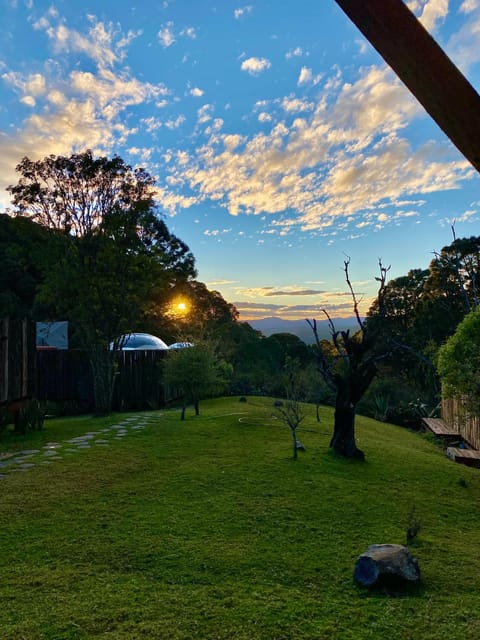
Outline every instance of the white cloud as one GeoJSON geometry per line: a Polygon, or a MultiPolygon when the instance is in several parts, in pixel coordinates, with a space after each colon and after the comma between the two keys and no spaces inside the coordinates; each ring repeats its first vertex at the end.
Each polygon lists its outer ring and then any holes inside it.
{"type": "Polygon", "coordinates": [[[479,8],[480,4],[478,0],[464,0],[461,5],[459,11],[462,13],[468,14],[474,11],[479,8]]]}
{"type": "Polygon", "coordinates": [[[209,104],[204,104],[197,112],[197,124],[203,124],[211,120],[212,116],[213,109],[213,105],[209,104]]]}
{"type": "Polygon", "coordinates": [[[31,96],[25,96],[20,99],[20,101],[21,103],[27,105],[25,106],[35,107],[36,103],[35,99],[31,96]]]}
{"type": "Polygon", "coordinates": [[[234,11],[234,15],[235,19],[239,19],[245,15],[249,14],[252,10],[254,8],[250,5],[244,7],[235,9],[234,11]]]}
{"type": "MultiPolygon", "coordinates": [[[[89,148],[96,153],[110,153],[128,140],[137,130],[128,124],[126,113],[130,114],[137,105],[153,103],[168,92],[164,85],[154,85],[134,78],[130,70],[121,66],[126,47],[135,35],[133,32],[123,33],[116,27],[97,22],[94,17],[89,17],[90,24],[84,34],[67,27],[54,10],[50,10],[34,27],[38,31],[44,31],[55,53],[62,52],[61,60],[55,64],[47,60],[42,73],[24,74],[10,70],[2,77],[19,95],[19,101],[29,106],[36,107],[36,111],[18,125],[14,133],[0,133],[2,152],[0,159],[0,201],[6,205],[10,198],[2,192],[8,184],[14,184],[17,180],[14,169],[23,155],[35,160],[50,154],[66,155],[89,148]],[[70,54],[76,64],[79,53],[87,55],[96,64],[89,73],[76,69],[69,73],[64,70],[68,67],[70,54]]],[[[143,161],[149,157],[149,149],[141,148],[137,155],[143,161]]]]}
{"type": "Polygon", "coordinates": [[[314,107],[313,103],[290,96],[283,99],[281,104],[283,109],[287,112],[300,112],[311,111],[314,107]]]}
{"type": "Polygon", "coordinates": [[[289,50],[285,55],[286,59],[289,59],[293,57],[299,57],[303,55],[303,51],[301,47],[297,46],[296,48],[292,49],[289,50]]]}
{"type": "Polygon", "coordinates": [[[265,58],[260,58],[252,57],[243,61],[241,65],[241,69],[247,72],[252,75],[258,75],[272,66],[269,60],[265,58]]]}
{"type": "Polygon", "coordinates": [[[186,119],[183,115],[179,115],[178,117],[170,119],[165,122],[165,125],[168,129],[173,130],[178,128],[184,123],[186,119]]]}
{"type": "Polygon", "coordinates": [[[304,66],[301,69],[297,82],[297,85],[300,86],[309,84],[316,85],[321,79],[321,75],[314,76],[311,69],[304,66]]]}
{"type": "Polygon", "coordinates": [[[147,132],[151,134],[158,130],[162,126],[162,122],[158,119],[152,116],[150,117],[141,119],[140,122],[144,125],[147,132]]]}
{"type": "Polygon", "coordinates": [[[258,116],[258,121],[261,122],[271,122],[273,119],[272,115],[266,112],[260,112],[258,116]]]}
{"type": "Polygon", "coordinates": [[[167,24],[162,26],[158,32],[158,38],[162,47],[167,48],[173,44],[174,44],[176,40],[172,30],[173,22],[167,22],[167,24]]]}
{"type": "MultiPolygon", "coordinates": [[[[352,226],[392,224],[402,216],[394,216],[406,210],[402,202],[430,192],[456,188],[473,175],[473,169],[447,146],[430,143],[415,147],[400,135],[411,121],[423,115],[423,111],[403,86],[387,68],[372,67],[362,70],[355,83],[326,82],[316,105],[304,118],[297,118],[289,125],[281,121],[277,122],[268,133],[261,133],[245,138],[237,146],[229,143],[231,135],[218,133],[189,157],[182,166],[171,167],[170,172],[181,180],[181,184],[197,194],[196,202],[211,200],[223,205],[234,216],[242,213],[261,214],[290,214],[281,218],[274,216],[269,224],[285,236],[293,226],[299,226],[304,230],[327,230],[331,233],[352,226]]],[[[284,105],[296,102],[291,96],[284,99],[284,105]]]]}
{"type": "Polygon", "coordinates": [[[100,66],[105,67],[112,67],[115,63],[123,60],[126,49],[132,40],[140,35],[140,31],[130,31],[118,38],[120,30],[111,23],[98,22],[94,16],[88,16],[91,26],[86,35],[69,28],[62,21],[52,24],[52,19],[56,20],[58,16],[55,11],[50,11],[33,25],[36,30],[44,30],[53,44],[55,53],[80,53],[88,56],[100,66]]]}
{"type": "Polygon", "coordinates": [[[456,65],[466,74],[472,65],[480,61],[480,2],[477,2],[475,7],[472,3],[467,6],[469,16],[462,26],[457,32],[452,34],[446,46],[446,51],[456,65]]]}
{"type": "Polygon", "coordinates": [[[190,95],[194,96],[195,97],[199,97],[203,96],[204,92],[203,90],[197,87],[195,87],[190,89],[190,95]]]}
{"type": "Polygon", "coordinates": [[[46,84],[45,77],[41,74],[38,73],[26,75],[26,76],[20,73],[10,71],[10,72],[5,73],[1,76],[4,81],[14,87],[20,92],[25,95],[38,97],[46,93],[46,84]]]}
{"type": "Polygon", "coordinates": [[[196,39],[196,30],[192,27],[186,27],[180,31],[180,35],[184,37],[186,37],[190,39],[196,39]]]}
{"type": "Polygon", "coordinates": [[[424,4],[420,14],[418,17],[420,21],[429,32],[433,32],[445,18],[448,14],[448,10],[449,0],[427,0],[424,4]]]}

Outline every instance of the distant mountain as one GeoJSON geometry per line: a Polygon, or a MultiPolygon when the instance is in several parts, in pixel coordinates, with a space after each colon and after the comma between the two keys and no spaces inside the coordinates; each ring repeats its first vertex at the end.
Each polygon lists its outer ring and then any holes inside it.
{"type": "MultiPolygon", "coordinates": [[[[262,332],[265,336],[269,336],[275,333],[290,333],[295,335],[308,344],[314,343],[314,337],[311,329],[305,320],[287,320],[276,317],[269,317],[256,320],[251,320],[247,321],[250,326],[257,330],[262,332]]],[[[335,318],[334,322],[336,330],[345,330],[349,329],[355,331],[359,328],[355,317],[349,317],[347,318],[335,318]]],[[[317,326],[320,339],[330,339],[329,325],[327,320],[317,320],[317,326]]]]}

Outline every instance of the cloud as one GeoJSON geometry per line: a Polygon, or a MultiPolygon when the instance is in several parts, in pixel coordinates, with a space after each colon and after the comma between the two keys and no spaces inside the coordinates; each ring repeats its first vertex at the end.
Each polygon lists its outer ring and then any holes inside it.
{"type": "MultiPolygon", "coordinates": [[[[241,300],[236,300],[233,304],[239,310],[241,319],[247,321],[249,320],[260,319],[271,316],[275,316],[291,320],[300,320],[304,321],[306,317],[316,317],[318,318],[323,316],[322,310],[327,307],[316,305],[307,304],[299,305],[289,305],[273,304],[261,302],[253,302],[241,300]]],[[[352,316],[352,308],[351,299],[347,302],[335,303],[328,302],[328,312],[331,318],[343,318],[352,316]]],[[[372,299],[362,301],[362,314],[366,313],[372,301],[372,299]]]]}
{"type": "Polygon", "coordinates": [[[281,290],[277,290],[264,294],[269,297],[278,296],[313,296],[320,295],[326,293],[322,290],[304,289],[287,289],[283,290],[279,289],[281,290]]]}
{"type": "Polygon", "coordinates": [[[314,108],[314,104],[301,99],[288,96],[283,99],[281,103],[283,109],[287,112],[299,112],[310,111],[314,108]]]}
{"type": "Polygon", "coordinates": [[[479,1],[477,0],[464,0],[461,5],[459,10],[461,13],[468,14],[479,8],[479,1]]]}
{"type": "Polygon", "coordinates": [[[169,21],[159,29],[157,36],[162,47],[167,48],[174,44],[176,41],[172,28],[173,26],[173,22],[169,21]]]}
{"type": "MultiPolygon", "coordinates": [[[[210,200],[225,207],[231,215],[248,214],[272,214],[268,225],[284,236],[294,228],[331,233],[365,223],[371,226],[398,223],[396,213],[406,209],[400,203],[406,200],[420,201],[422,194],[458,188],[474,175],[472,168],[447,144],[429,142],[414,145],[402,135],[411,122],[424,116],[423,110],[387,67],[369,67],[361,70],[354,82],[346,82],[334,71],[334,82],[327,78],[311,111],[301,118],[287,111],[280,120],[272,121],[270,130],[243,137],[242,143],[233,147],[223,142],[228,134],[217,133],[189,155],[188,161],[181,167],[172,165],[169,169],[180,181],[181,187],[196,195],[196,203],[210,200]],[[377,219],[380,212],[385,218],[377,219]]],[[[285,104],[296,98],[287,96],[285,104]]]]}
{"type": "Polygon", "coordinates": [[[186,37],[190,39],[196,39],[196,30],[192,27],[186,27],[180,31],[180,36],[186,37]]]}
{"type": "Polygon", "coordinates": [[[265,58],[260,58],[252,57],[243,61],[241,65],[241,69],[248,72],[251,75],[258,75],[271,67],[271,64],[269,60],[265,58]]]}
{"type": "Polygon", "coordinates": [[[447,53],[463,73],[467,73],[472,65],[480,61],[480,2],[476,1],[475,5],[473,2],[468,4],[464,11],[466,14],[468,11],[469,16],[460,29],[449,38],[445,48],[447,53]]]}
{"type": "Polygon", "coordinates": [[[262,112],[258,114],[258,121],[261,122],[271,122],[273,119],[272,115],[266,112],[262,112]]]}
{"type": "Polygon", "coordinates": [[[290,296],[294,297],[297,296],[314,296],[323,295],[327,292],[323,290],[311,289],[307,289],[296,286],[289,286],[281,288],[270,286],[266,286],[264,287],[260,287],[244,289],[238,289],[237,294],[243,295],[256,298],[263,297],[290,296]]]}
{"type": "Polygon", "coordinates": [[[434,32],[435,30],[448,14],[448,10],[449,0],[426,0],[423,5],[423,7],[418,17],[423,26],[430,32],[434,32]]]}
{"type": "Polygon", "coordinates": [[[303,55],[303,51],[301,47],[297,46],[296,48],[292,49],[289,50],[285,55],[285,59],[290,59],[294,57],[299,57],[303,55]]]}
{"type": "Polygon", "coordinates": [[[44,30],[52,42],[55,54],[64,53],[81,53],[92,59],[101,67],[112,67],[115,63],[123,60],[126,49],[132,40],[140,35],[142,31],[129,31],[119,38],[120,28],[112,23],[106,23],[99,21],[93,16],[88,16],[91,26],[86,35],[67,27],[63,21],[57,21],[57,25],[51,23],[59,16],[55,10],[51,10],[32,26],[37,30],[44,30]]]}
{"type": "Polygon", "coordinates": [[[316,85],[321,79],[321,75],[314,76],[311,69],[304,66],[301,69],[297,82],[297,86],[309,85],[307,84],[316,85]]]}
{"type": "Polygon", "coordinates": [[[190,95],[194,96],[195,97],[199,97],[203,96],[204,92],[203,90],[197,87],[194,87],[190,89],[190,95]]]}
{"type": "MultiPolygon", "coordinates": [[[[122,68],[125,49],[138,32],[123,33],[118,27],[98,22],[91,15],[86,33],[80,33],[68,27],[55,10],[51,10],[32,26],[47,36],[54,53],[63,52],[58,62],[46,61],[42,73],[22,73],[10,70],[3,74],[2,79],[18,94],[20,103],[36,107],[36,111],[23,120],[14,131],[0,134],[2,153],[0,160],[0,202],[6,206],[10,199],[3,189],[18,181],[14,168],[24,155],[35,161],[50,154],[66,155],[89,148],[98,153],[108,153],[125,143],[136,131],[125,116],[138,106],[157,101],[159,97],[169,92],[164,85],[155,85],[135,79],[127,67],[122,68]],[[84,54],[93,61],[92,70],[88,72],[75,69],[79,54],[84,54]],[[73,61],[74,71],[67,72],[70,56],[73,61]]],[[[148,149],[139,149],[138,158],[145,158],[150,154],[148,149]]]]}
{"type": "Polygon", "coordinates": [[[244,7],[235,9],[234,12],[234,16],[237,20],[248,14],[252,12],[253,7],[250,5],[244,7]]]}

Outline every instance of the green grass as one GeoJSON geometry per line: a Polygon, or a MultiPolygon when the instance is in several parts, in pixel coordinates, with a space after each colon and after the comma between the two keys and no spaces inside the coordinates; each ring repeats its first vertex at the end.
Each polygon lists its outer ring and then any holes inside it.
{"type": "MultiPolygon", "coordinates": [[[[480,553],[480,472],[449,462],[437,445],[418,435],[359,416],[357,424],[358,444],[367,454],[366,464],[336,458],[328,449],[333,412],[324,407],[320,424],[315,421],[313,406],[298,435],[307,450],[292,461],[290,432],[271,417],[274,411],[271,399],[249,398],[247,404],[226,398],[202,403],[199,418],[189,413],[182,424],[177,410],[164,411],[159,421],[106,447],[77,452],[50,466],[36,466],[24,473],[12,473],[0,482],[0,640],[158,639],[386,639],[477,640],[480,626],[480,553]],[[412,548],[422,570],[422,584],[395,595],[361,589],[352,580],[355,559],[371,543],[404,543],[409,510],[415,505],[423,526],[412,548]]],[[[0,441],[0,451],[26,448],[53,440],[63,440],[114,422],[115,416],[100,422],[86,417],[47,421],[44,432],[21,442],[9,436],[0,441]]]]}

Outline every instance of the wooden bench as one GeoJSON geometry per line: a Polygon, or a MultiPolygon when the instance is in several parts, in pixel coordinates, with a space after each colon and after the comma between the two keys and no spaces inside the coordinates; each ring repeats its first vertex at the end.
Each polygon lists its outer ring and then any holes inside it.
{"type": "Polygon", "coordinates": [[[442,419],[438,418],[422,418],[423,423],[434,435],[442,437],[460,437],[460,433],[453,427],[449,427],[442,419]]]}
{"type": "Polygon", "coordinates": [[[473,467],[480,468],[480,451],[475,450],[471,449],[452,447],[447,447],[446,451],[448,458],[456,462],[464,464],[473,467]]]}

